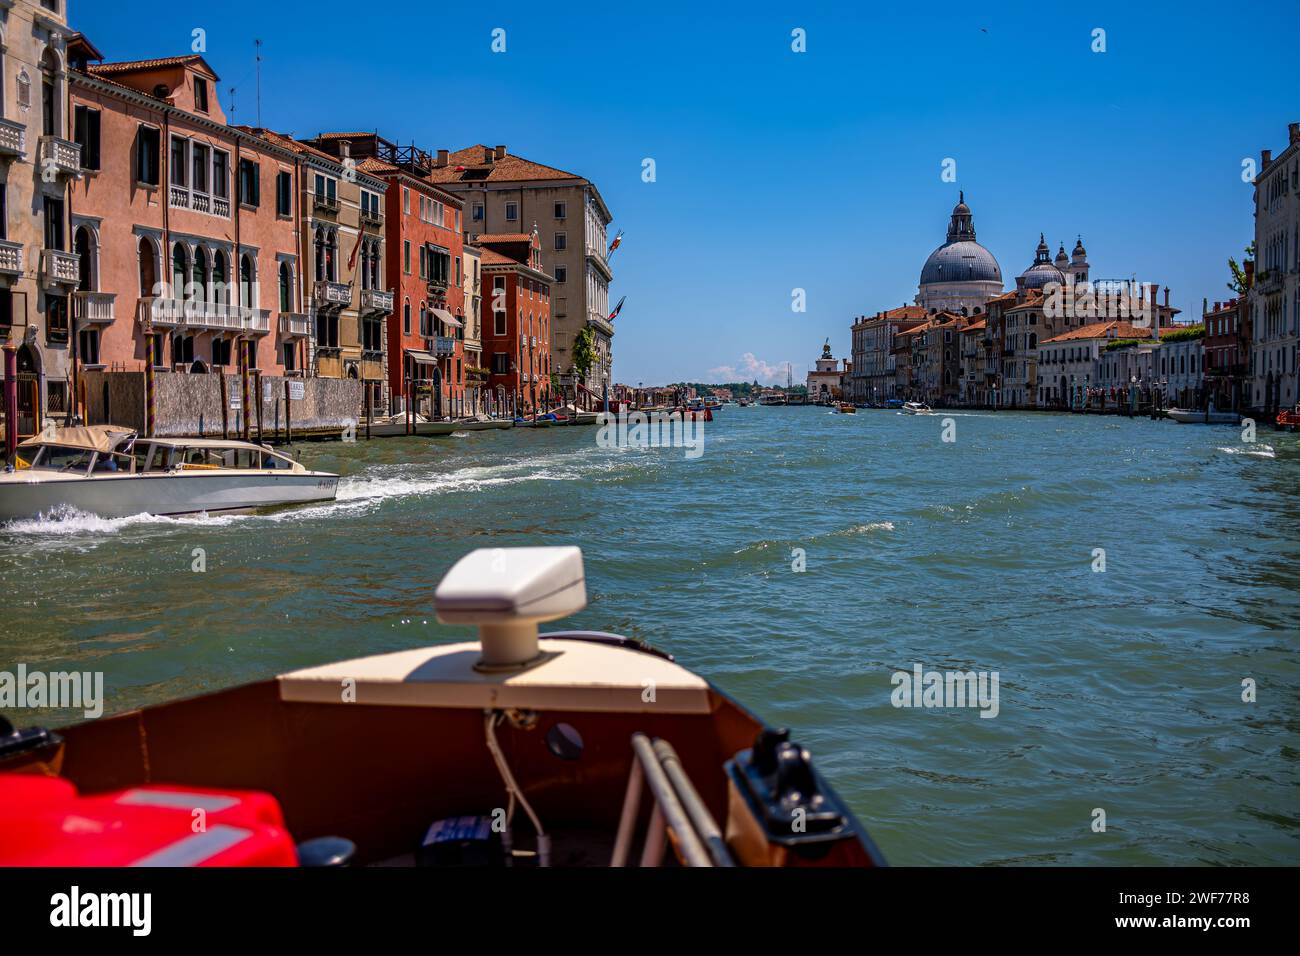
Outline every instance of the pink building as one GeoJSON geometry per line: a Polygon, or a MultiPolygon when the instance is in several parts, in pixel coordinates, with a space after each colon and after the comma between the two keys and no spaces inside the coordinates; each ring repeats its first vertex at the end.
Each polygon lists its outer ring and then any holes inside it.
{"type": "Polygon", "coordinates": [[[286,356],[297,356],[297,346],[279,315],[302,315],[300,270],[298,161],[294,153],[260,137],[229,126],[217,96],[217,76],[200,55],[118,63],[94,63],[101,55],[82,37],[69,42],[71,117],[82,152],[83,176],[71,189],[70,218],[73,249],[81,257],[75,356],[77,367],[140,370],[150,350],[156,369],[186,372],[237,371],[242,350],[249,349],[253,368],[282,375],[286,356]]]}

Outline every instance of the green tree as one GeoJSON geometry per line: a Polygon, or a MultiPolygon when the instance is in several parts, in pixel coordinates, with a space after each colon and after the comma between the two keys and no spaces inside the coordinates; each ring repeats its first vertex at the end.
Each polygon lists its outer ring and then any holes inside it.
{"type": "MultiPolygon", "coordinates": [[[[1229,268],[1232,274],[1232,279],[1226,286],[1240,296],[1245,295],[1248,290],[1244,268],[1238,264],[1234,257],[1230,257],[1228,261],[1229,268]]],[[[1245,256],[1242,262],[1255,260],[1256,245],[1253,240],[1244,250],[1245,256]]]]}
{"type": "Polygon", "coordinates": [[[590,328],[584,327],[575,338],[573,350],[573,357],[574,365],[580,377],[585,381],[596,359],[594,335],[590,328]]]}

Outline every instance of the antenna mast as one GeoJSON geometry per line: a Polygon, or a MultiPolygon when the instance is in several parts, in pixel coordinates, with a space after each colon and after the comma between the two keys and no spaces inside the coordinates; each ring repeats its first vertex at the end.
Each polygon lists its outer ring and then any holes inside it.
{"type": "Polygon", "coordinates": [[[255,39],[256,77],[256,103],[257,125],[260,129],[262,123],[260,93],[260,68],[262,60],[261,53],[262,41],[259,39],[255,39]]]}

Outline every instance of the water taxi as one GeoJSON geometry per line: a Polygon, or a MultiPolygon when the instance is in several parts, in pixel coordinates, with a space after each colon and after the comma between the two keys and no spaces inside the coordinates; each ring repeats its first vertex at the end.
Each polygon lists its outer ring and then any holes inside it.
{"type": "Polygon", "coordinates": [[[834,405],[835,412],[841,414],[852,414],[856,413],[856,408],[852,403],[846,402],[839,402],[834,405]]]}
{"type": "Polygon", "coordinates": [[[1286,428],[1293,432],[1300,429],[1300,404],[1297,404],[1294,408],[1281,410],[1276,417],[1275,424],[1280,428],[1286,428]]]}
{"type": "Polygon", "coordinates": [[[465,556],[443,577],[433,600],[442,623],[477,626],[478,640],[415,648],[296,670],[250,684],[57,728],[0,728],[0,865],[342,866],[619,867],[856,867],[885,862],[865,831],[802,746],[666,654],[636,639],[577,629],[539,634],[538,624],[575,614],[588,604],[582,553],[576,546],[477,550],[465,556]],[[205,809],[205,829],[194,829],[195,807],[205,809]]]}
{"type": "Polygon", "coordinates": [[[1203,410],[1171,408],[1166,410],[1167,417],[1181,424],[1220,424],[1237,425],[1241,417],[1235,412],[1216,411],[1212,405],[1203,410]]]}
{"type": "Polygon", "coordinates": [[[916,415],[919,414],[928,414],[932,413],[932,408],[923,402],[906,402],[901,407],[901,411],[906,414],[916,415]]]}
{"type": "Polygon", "coordinates": [[[236,440],[185,438],[139,438],[134,430],[110,425],[50,429],[20,444],[14,468],[0,474],[0,521],[41,516],[64,506],[108,518],[140,514],[167,515],[243,511],[266,507],[335,500],[339,475],[331,473],[311,471],[289,457],[258,444],[236,440]]]}

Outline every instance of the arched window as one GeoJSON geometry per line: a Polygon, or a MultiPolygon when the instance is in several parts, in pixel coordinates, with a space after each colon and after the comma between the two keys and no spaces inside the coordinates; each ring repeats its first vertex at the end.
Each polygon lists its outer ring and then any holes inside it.
{"type": "Polygon", "coordinates": [[[79,274],[78,289],[84,292],[95,291],[95,264],[93,250],[93,241],[89,229],[83,226],[77,229],[74,238],[74,251],[79,257],[79,274]]]}
{"type": "Polygon", "coordinates": [[[287,262],[281,262],[279,270],[279,299],[281,312],[292,312],[293,305],[292,292],[292,276],[290,267],[287,262]]]}
{"type": "Polygon", "coordinates": [[[409,300],[405,300],[403,307],[403,334],[407,335],[411,335],[411,305],[409,300]]]}
{"type": "Polygon", "coordinates": [[[176,243],[173,248],[172,265],[172,283],[173,287],[172,296],[176,298],[183,298],[189,267],[188,255],[182,243],[176,243]]]}
{"type": "Polygon", "coordinates": [[[42,116],[43,134],[47,136],[59,136],[61,115],[58,86],[59,82],[59,62],[53,51],[47,48],[42,56],[40,66],[42,78],[42,116]]]}
{"type": "Polygon", "coordinates": [[[329,281],[334,282],[338,281],[337,264],[338,246],[337,231],[330,229],[327,236],[325,257],[326,261],[326,277],[329,281]]]}
{"type": "Polygon", "coordinates": [[[207,251],[201,247],[195,253],[192,275],[192,281],[197,289],[195,297],[200,300],[206,300],[210,299],[208,286],[209,272],[209,263],[207,251]]]}
{"type": "Polygon", "coordinates": [[[428,314],[426,304],[422,302],[420,306],[419,317],[419,335],[423,337],[429,337],[430,334],[428,326],[428,314]]]}
{"type": "Polygon", "coordinates": [[[1037,333],[1029,333],[1028,338],[1028,348],[1033,349],[1037,347],[1037,333]]]}
{"type": "Polygon", "coordinates": [[[16,86],[17,101],[21,108],[30,108],[31,104],[31,81],[29,75],[25,69],[18,74],[16,86]]]}
{"type": "Polygon", "coordinates": [[[380,246],[378,241],[374,241],[371,247],[371,255],[370,268],[371,272],[370,283],[370,287],[374,289],[380,288],[380,246]]]}
{"type": "Polygon", "coordinates": [[[151,239],[142,236],[138,245],[138,270],[140,286],[139,293],[142,298],[157,295],[157,288],[156,247],[151,239]]]}
{"type": "Polygon", "coordinates": [[[212,279],[213,290],[212,301],[218,303],[228,302],[229,300],[226,290],[229,281],[226,254],[218,249],[214,256],[212,279]]]}
{"type": "Polygon", "coordinates": [[[241,258],[240,273],[240,304],[245,307],[251,308],[254,304],[253,288],[254,276],[254,267],[252,258],[248,253],[241,258]]]}
{"type": "Polygon", "coordinates": [[[326,247],[325,230],[318,227],[315,232],[314,242],[315,252],[315,277],[317,281],[323,281],[327,279],[326,247]]]}

